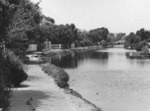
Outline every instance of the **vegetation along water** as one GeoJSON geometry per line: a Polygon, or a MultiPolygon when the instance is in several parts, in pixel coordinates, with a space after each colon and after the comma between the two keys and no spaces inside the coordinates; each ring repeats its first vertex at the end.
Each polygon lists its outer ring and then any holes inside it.
{"type": "MultiPolygon", "coordinates": [[[[144,111],[148,111],[150,108],[148,105],[149,99],[149,65],[150,63],[148,58],[150,58],[149,48],[150,46],[150,31],[143,28],[140,29],[135,32],[136,33],[132,32],[127,35],[123,32],[119,33],[112,33],[108,28],[100,26],[93,29],[88,30],[84,30],[77,27],[74,23],[66,24],[56,24],[54,19],[50,17],[43,14],[39,4],[43,1],[39,1],[35,3],[29,0],[0,0],[0,106],[3,110],[7,109],[10,103],[10,94],[12,88],[20,86],[20,84],[28,78],[28,75],[26,74],[24,64],[27,58],[27,54],[38,51],[43,54],[44,53],[48,55],[54,51],[53,56],[57,51],[54,47],[54,50],[50,45],[58,46],[58,51],[67,50],[78,48],[77,53],[71,53],[70,55],[62,56],[57,56],[51,59],[51,63],[53,63],[65,69],[69,73],[71,78],[70,83],[71,87],[73,87],[91,101],[101,107],[105,110],[112,111],[112,110],[117,111],[122,110],[133,111],[140,111],[144,108],[144,111]],[[80,53],[83,49],[87,50],[92,46],[94,46],[104,48],[113,47],[121,44],[125,48],[131,50],[119,49],[108,49],[90,52],[80,53]],[[132,55],[127,53],[133,50],[138,51],[132,55]],[[32,47],[29,46],[35,46],[32,50],[28,50],[32,47]],[[134,59],[137,55],[140,58],[134,59]]],[[[32,55],[29,57],[34,57],[35,60],[38,60],[37,55],[33,56],[32,55]]]]}
{"type": "Polygon", "coordinates": [[[95,104],[100,107],[105,111],[142,111],[144,108],[144,111],[149,111],[150,107],[149,105],[150,101],[150,68],[149,70],[150,64],[150,60],[148,59],[130,58],[128,54],[128,53],[132,52],[136,52],[133,50],[128,50],[121,48],[111,48],[109,49],[99,50],[91,52],[79,53],[72,54],[64,56],[60,56],[52,58],[51,61],[52,63],[65,69],[65,71],[69,74],[70,78],[70,83],[69,81],[70,87],[71,87],[81,94],[86,98],[95,104]]]}

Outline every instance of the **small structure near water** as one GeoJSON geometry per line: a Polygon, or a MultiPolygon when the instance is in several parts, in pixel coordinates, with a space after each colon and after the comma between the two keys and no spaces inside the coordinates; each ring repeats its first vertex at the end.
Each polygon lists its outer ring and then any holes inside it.
{"type": "Polygon", "coordinates": [[[27,50],[29,52],[37,51],[37,44],[30,44],[27,50]]]}

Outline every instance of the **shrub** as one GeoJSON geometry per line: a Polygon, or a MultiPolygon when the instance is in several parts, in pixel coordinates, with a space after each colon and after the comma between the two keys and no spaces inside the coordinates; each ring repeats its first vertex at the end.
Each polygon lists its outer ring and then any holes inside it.
{"type": "Polygon", "coordinates": [[[83,40],[79,42],[79,46],[83,47],[88,46],[92,46],[93,44],[90,40],[86,39],[83,40]]]}
{"type": "Polygon", "coordinates": [[[8,100],[10,92],[10,88],[6,88],[6,84],[4,80],[4,76],[3,78],[1,74],[0,79],[0,108],[4,108],[5,109],[9,104],[9,98],[8,100]]]}
{"type": "Polygon", "coordinates": [[[61,88],[65,88],[69,87],[68,83],[69,79],[69,75],[62,69],[53,65],[52,65],[48,63],[43,65],[43,70],[51,76],[53,77],[57,85],[61,88]]]}
{"type": "Polygon", "coordinates": [[[9,91],[10,87],[10,82],[8,82],[7,77],[9,76],[5,76],[10,74],[10,72],[6,66],[5,67],[6,64],[5,63],[4,56],[3,58],[2,54],[0,54],[0,64],[1,62],[0,67],[0,108],[6,108],[9,104],[9,97],[10,89],[9,91]]]}
{"type": "Polygon", "coordinates": [[[104,40],[102,40],[101,43],[102,46],[105,47],[108,45],[108,42],[104,40]]]}
{"type": "Polygon", "coordinates": [[[26,79],[27,79],[27,75],[24,71],[23,69],[23,65],[21,61],[17,58],[13,52],[9,50],[8,50],[4,52],[2,50],[0,53],[0,64],[1,62],[0,67],[0,108],[6,109],[5,108],[9,105],[9,101],[10,91],[12,90],[10,90],[12,86],[17,86],[23,81],[26,79]]]}
{"type": "Polygon", "coordinates": [[[5,54],[5,60],[10,71],[10,74],[8,74],[8,81],[10,81],[10,84],[16,86],[17,86],[22,82],[27,79],[27,75],[24,70],[23,68],[23,64],[19,58],[15,56],[15,55],[12,51],[8,50],[5,54]]]}
{"type": "Polygon", "coordinates": [[[145,41],[140,41],[142,42],[137,43],[135,46],[136,51],[142,51],[143,47],[149,44],[145,41]]]}

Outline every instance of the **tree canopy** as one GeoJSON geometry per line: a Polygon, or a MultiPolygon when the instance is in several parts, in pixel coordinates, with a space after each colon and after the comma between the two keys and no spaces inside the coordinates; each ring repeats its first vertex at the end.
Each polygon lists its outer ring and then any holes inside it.
{"type": "Polygon", "coordinates": [[[149,41],[150,37],[150,31],[146,30],[142,28],[142,29],[139,30],[135,33],[131,33],[126,37],[125,48],[129,48],[130,47],[132,49],[137,49],[135,50],[140,51],[144,48],[142,47],[146,47],[144,46],[149,44],[146,43],[149,41]]]}
{"type": "Polygon", "coordinates": [[[103,28],[99,28],[92,30],[89,31],[89,35],[88,36],[93,43],[95,43],[99,42],[103,40],[107,40],[107,36],[109,32],[107,28],[101,27],[103,28]]]}

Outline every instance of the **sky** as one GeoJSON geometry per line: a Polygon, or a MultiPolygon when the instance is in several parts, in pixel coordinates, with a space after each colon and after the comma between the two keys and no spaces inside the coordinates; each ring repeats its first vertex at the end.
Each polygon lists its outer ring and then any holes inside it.
{"type": "MultiPolygon", "coordinates": [[[[148,30],[150,30],[150,0],[41,0],[40,6],[43,14],[50,17],[54,19],[56,24],[62,24],[73,23],[80,29],[84,30],[88,30],[97,28],[104,27],[108,28],[110,32],[116,33],[123,32],[127,33],[134,32],[142,28],[144,28],[148,30]]],[[[39,0],[31,0],[35,2],[39,0]]]]}

